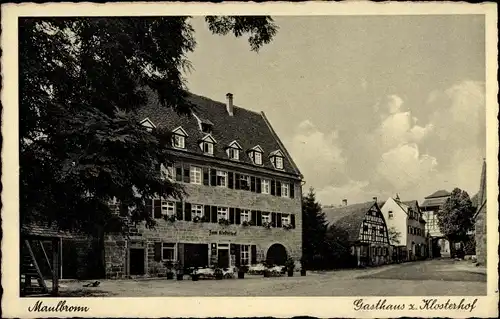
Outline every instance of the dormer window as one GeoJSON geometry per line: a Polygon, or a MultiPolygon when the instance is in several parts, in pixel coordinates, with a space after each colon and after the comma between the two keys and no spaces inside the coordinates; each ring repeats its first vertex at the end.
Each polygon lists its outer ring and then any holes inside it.
{"type": "Polygon", "coordinates": [[[256,146],[249,151],[249,155],[252,160],[254,164],[258,165],[262,165],[262,157],[263,151],[261,147],[260,146],[256,146]]]}
{"type": "Polygon", "coordinates": [[[179,149],[185,149],[185,139],[187,136],[187,134],[184,129],[181,128],[183,127],[179,127],[174,130],[173,129],[172,143],[173,147],[179,149]]]}
{"type": "Polygon", "coordinates": [[[212,132],[212,125],[207,123],[201,123],[202,132],[207,134],[211,134],[212,132]]]}
{"type": "Polygon", "coordinates": [[[234,160],[239,160],[239,158],[240,150],[242,149],[240,145],[235,141],[234,141],[230,143],[226,150],[229,159],[234,160]]]}
{"type": "Polygon", "coordinates": [[[152,121],[148,118],[146,118],[140,122],[140,126],[141,124],[148,132],[152,132],[155,127],[156,129],[156,127],[152,121]]]}
{"type": "Polygon", "coordinates": [[[276,169],[283,170],[283,157],[284,159],[282,152],[279,150],[273,152],[271,152],[270,157],[270,158],[273,165],[276,169]]]}
{"type": "Polygon", "coordinates": [[[200,147],[204,154],[207,155],[213,155],[214,153],[214,145],[216,142],[214,138],[209,134],[202,139],[200,143],[200,147]]]}

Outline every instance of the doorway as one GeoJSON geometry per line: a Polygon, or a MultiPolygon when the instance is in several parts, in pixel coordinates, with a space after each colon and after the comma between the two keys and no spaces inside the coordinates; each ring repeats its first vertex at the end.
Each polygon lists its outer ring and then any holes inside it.
{"type": "Polygon", "coordinates": [[[229,268],[229,260],[230,262],[229,253],[229,249],[218,249],[218,264],[220,268],[229,268]]]}
{"type": "Polygon", "coordinates": [[[286,250],[284,246],[280,244],[274,244],[268,249],[267,253],[266,260],[268,264],[273,265],[285,265],[287,258],[287,254],[286,250]]]}
{"type": "Polygon", "coordinates": [[[144,275],[145,273],[145,263],[144,258],[145,254],[144,252],[144,248],[130,248],[130,275],[144,275]]]}

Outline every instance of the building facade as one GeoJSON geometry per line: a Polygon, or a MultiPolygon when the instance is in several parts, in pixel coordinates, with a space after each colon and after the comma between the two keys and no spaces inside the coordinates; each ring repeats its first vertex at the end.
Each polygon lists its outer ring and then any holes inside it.
{"type": "Polygon", "coordinates": [[[420,206],[420,208],[423,213],[423,217],[426,223],[426,232],[429,236],[429,251],[430,257],[436,258],[437,257],[450,257],[451,249],[449,241],[445,239],[439,228],[437,214],[441,207],[452,194],[445,190],[440,190],[424,198],[424,202],[420,206]]]}
{"type": "Polygon", "coordinates": [[[486,234],[487,222],[487,209],[486,205],[487,201],[486,184],[486,163],[487,162],[483,161],[482,172],[481,174],[480,187],[479,191],[477,195],[477,210],[475,216],[474,234],[475,238],[476,247],[476,254],[477,262],[482,265],[486,265],[487,247],[486,234]]]}
{"type": "Polygon", "coordinates": [[[334,225],[347,233],[349,239],[351,254],[356,257],[358,266],[375,266],[389,263],[391,261],[390,248],[387,225],[383,215],[376,202],[369,202],[359,204],[345,205],[338,207],[326,207],[323,211],[327,220],[330,225],[334,225]]]}
{"type": "Polygon", "coordinates": [[[398,195],[394,198],[390,197],[383,205],[381,209],[389,230],[393,230],[400,234],[399,238],[390,238],[391,245],[402,248],[399,250],[406,253],[402,256],[397,256],[403,258],[403,260],[416,260],[426,258],[428,253],[425,224],[420,208],[416,200],[408,201],[401,201],[398,195]]]}
{"type": "Polygon", "coordinates": [[[172,132],[171,154],[173,161],[159,168],[161,176],[181,184],[188,195],[182,199],[148,199],[148,206],[157,224],[153,229],[146,228],[143,223],[133,227],[128,238],[116,235],[108,235],[105,242],[106,276],[110,278],[139,275],[156,275],[165,271],[166,263],[175,262],[184,268],[217,266],[224,268],[267,261],[271,264],[283,265],[288,257],[298,262],[301,256],[302,244],[301,189],[302,176],[263,113],[257,113],[233,105],[233,95],[227,94],[225,103],[217,102],[200,96],[190,95],[189,100],[195,107],[192,116],[182,116],[168,109],[163,109],[153,100],[141,112],[140,122],[147,129],[166,129],[172,132]]]}

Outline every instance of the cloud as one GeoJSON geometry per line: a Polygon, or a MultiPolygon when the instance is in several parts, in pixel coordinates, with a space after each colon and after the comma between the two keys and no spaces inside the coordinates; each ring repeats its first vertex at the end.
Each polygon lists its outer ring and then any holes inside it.
{"type": "Polygon", "coordinates": [[[437,160],[433,157],[425,154],[421,156],[417,144],[414,143],[410,144],[402,144],[381,155],[381,160],[378,164],[376,170],[380,178],[382,178],[389,182],[393,189],[400,191],[406,189],[419,183],[422,179],[426,179],[435,171],[437,164],[437,160]]]}
{"type": "Polygon", "coordinates": [[[358,203],[370,201],[375,195],[381,199],[382,199],[388,196],[386,192],[379,190],[371,190],[369,181],[360,181],[350,180],[347,182],[338,186],[331,185],[315,190],[317,200],[324,205],[340,205],[343,199],[347,199],[349,203],[358,203]]]}
{"type": "Polygon", "coordinates": [[[344,179],[343,175],[345,160],[338,138],[338,132],[334,130],[328,133],[321,132],[310,120],[304,120],[299,124],[296,132],[291,141],[289,149],[292,156],[306,179],[314,180],[315,187],[322,187],[331,183],[339,178],[344,179]]]}

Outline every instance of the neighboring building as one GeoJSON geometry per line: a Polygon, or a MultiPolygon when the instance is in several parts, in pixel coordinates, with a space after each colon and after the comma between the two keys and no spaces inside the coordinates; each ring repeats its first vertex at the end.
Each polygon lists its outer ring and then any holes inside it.
{"type": "Polygon", "coordinates": [[[440,231],[438,224],[437,213],[441,208],[441,207],[452,194],[445,190],[439,190],[425,198],[424,201],[420,206],[421,211],[423,212],[423,216],[426,223],[426,235],[430,235],[429,244],[429,253],[431,257],[450,257],[451,252],[450,248],[450,244],[448,240],[444,238],[443,234],[440,231]]]}
{"type": "Polygon", "coordinates": [[[481,175],[479,191],[477,195],[477,210],[474,218],[475,220],[475,239],[476,247],[475,247],[477,262],[482,265],[486,265],[487,247],[486,237],[487,231],[486,233],[487,222],[486,224],[487,216],[486,203],[487,203],[486,180],[486,163],[487,162],[483,161],[482,171],[481,175]]]}
{"type": "Polygon", "coordinates": [[[338,207],[329,207],[323,209],[326,219],[330,225],[334,225],[347,233],[351,248],[351,254],[356,256],[358,266],[374,266],[388,263],[390,260],[390,247],[386,222],[376,202],[371,202],[349,205],[344,201],[345,205],[338,207]]]}
{"type": "Polygon", "coordinates": [[[233,94],[226,95],[226,103],[217,102],[191,93],[188,100],[195,106],[192,116],[182,116],[169,109],[160,107],[159,103],[152,99],[148,105],[140,111],[140,122],[148,129],[163,128],[173,133],[171,152],[174,164],[160,167],[162,176],[182,184],[189,195],[184,201],[154,199],[149,202],[151,215],[158,223],[153,230],[140,223],[130,234],[130,238],[114,235],[108,235],[105,243],[106,277],[120,277],[132,275],[152,275],[164,271],[164,263],[168,261],[177,262],[186,268],[193,267],[207,267],[216,263],[221,267],[227,268],[241,264],[253,264],[264,261],[280,265],[289,257],[299,261],[302,252],[301,174],[263,113],[254,112],[233,105],[233,94]]]}
{"type": "MultiPolygon", "coordinates": [[[[392,228],[401,234],[397,241],[390,241],[390,244],[396,246],[398,251],[406,252],[405,256],[401,256],[406,260],[413,260],[425,258],[427,257],[427,244],[425,228],[425,221],[422,216],[417,200],[407,201],[401,201],[398,195],[394,198],[390,197],[381,208],[381,211],[387,224],[389,230],[392,228]]],[[[400,258],[400,252],[397,258],[400,258]]]]}

